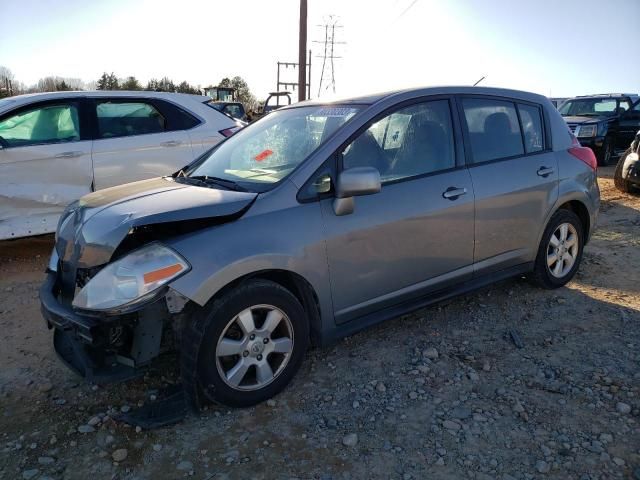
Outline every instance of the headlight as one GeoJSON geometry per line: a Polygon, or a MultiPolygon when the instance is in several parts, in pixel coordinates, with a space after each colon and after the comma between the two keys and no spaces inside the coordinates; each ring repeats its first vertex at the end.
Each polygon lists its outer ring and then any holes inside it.
{"type": "Polygon", "coordinates": [[[596,136],[597,126],[598,125],[592,124],[590,125],[580,125],[577,130],[577,137],[592,137],[596,136]]]}
{"type": "Polygon", "coordinates": [[[158,243],[152,243],[131,253],[119,260],[108,265],[89,281],[76,296],[73,301],[73,306],[84,309],[97,310],[107,310],[143,301],[153,296],[155,291],[172,280],[185,273],[190,269],[190,265],[184,259],[171,249],[158,243]]]}

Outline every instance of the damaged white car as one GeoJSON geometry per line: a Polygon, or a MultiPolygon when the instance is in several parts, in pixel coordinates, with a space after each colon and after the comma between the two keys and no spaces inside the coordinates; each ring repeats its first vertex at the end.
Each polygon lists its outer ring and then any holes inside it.
{"type": "Polygon", "coordinates": [[[55,232],[60,215],[67,204],[92,191],[135,181],[171,174],[186,165],[243,126],[241,122],[210,107],[210,97],[174,93],[133,91],[100,91],[96,92],[57,92],[17,96],[0,100],[0,240],[55,232]]]}

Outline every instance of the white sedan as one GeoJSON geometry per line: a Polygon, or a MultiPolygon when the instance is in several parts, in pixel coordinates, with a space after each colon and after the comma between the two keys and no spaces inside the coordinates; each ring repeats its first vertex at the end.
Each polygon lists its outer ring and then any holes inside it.
{"type": "Polygon", "coordinates": [[[89,192],[121,184],[173,173],[242,127],[243,123],[213,108],[209,97],[174,93],[135,91],[97,91],[93,92],[57,92],[16,96],[0,100],[0,240],[54,232],[60,214],[66,205],[89,192]]]}

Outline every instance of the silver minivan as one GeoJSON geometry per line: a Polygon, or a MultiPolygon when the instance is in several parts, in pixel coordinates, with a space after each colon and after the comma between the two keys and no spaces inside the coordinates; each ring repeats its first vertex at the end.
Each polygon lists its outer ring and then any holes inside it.
{"type": "Polygon", "coordinates": [[[174,175],[97,191],[68,206],[60,220],[55,247],[41,293],[42,311],[54,334],[54,346],[66,364],[91,381],[101,383],[135,377],[163,350],[178,349],[184,387],[195,406],[211,400],[233,406],[249,406],[279,393],[295,375],[310,344],[324,345],[373,324],[508,277],[527,273],[542,288],[559,288],[573,278],[595,224],[599,203],[595,156],[590,149],[581,147],[547,97],[519,91],[474,87],[447,87],[406,90],[330,103],[305,102],[275,111],[237,133],[174,175]]]}

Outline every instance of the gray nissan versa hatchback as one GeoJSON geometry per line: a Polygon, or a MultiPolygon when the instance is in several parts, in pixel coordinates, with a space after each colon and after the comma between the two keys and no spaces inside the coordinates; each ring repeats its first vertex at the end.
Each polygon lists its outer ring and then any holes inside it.
{"type": "Polygon", "coordinates": [[[41,290],[42,311],[49,326],[54,328],[54,347],[66,364],[91,381],[100,383],[131,378],[162,352],[171,347],[178,349],[184,387],[195,405],[212,400],[233,406],[248,406],[267,399],[282,390],[297,372],[309,344],[322,345],[378,322],[508,277],[527,273],[542,288],[560,288],[574,276],[596,221],[599,200],[593,151],[580,146],[553,105],[543,96],[518,91],[473,87],[446,87],[406,90],[331,103],[305,102],[278,110],[233,135],[177,174],[93,192],[68,206],[60,220],[46,281],[41,290]]]}

